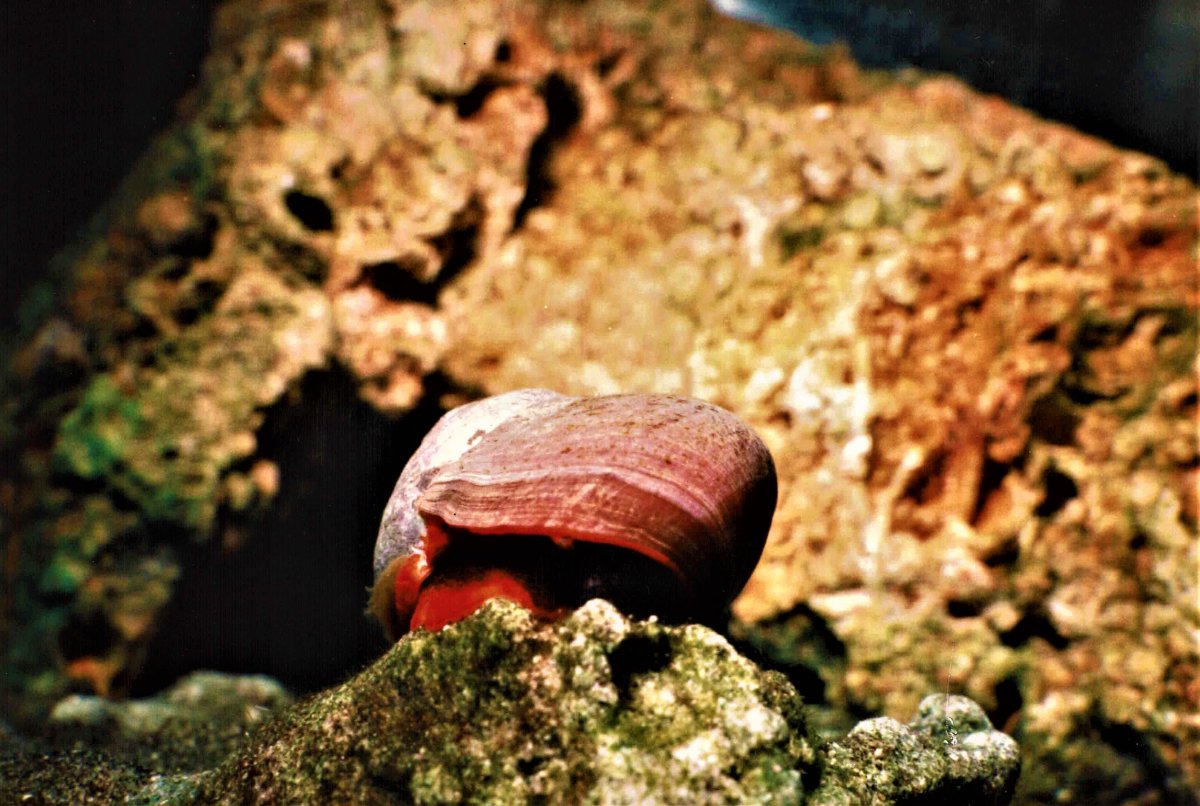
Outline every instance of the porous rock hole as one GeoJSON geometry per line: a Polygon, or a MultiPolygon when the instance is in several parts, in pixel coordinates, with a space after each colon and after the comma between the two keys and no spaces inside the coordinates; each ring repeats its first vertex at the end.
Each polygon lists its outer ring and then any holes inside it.
{"type": "Polygon", "coordinates": [[[613,682],[622,700],[628,699],[634,679],[638,676],[663,670],[671,663],[673,655],[669,638],[663,634],[650,635],[636,634],[627,637],[618,644],[609,655],[609,664],[613,682]]]}
{"type": "Polygon", "coordinates": [[[333,212],[328,203],[320,197],[297,190],[290,190],[284,196],[284,203],[289,212],[308,230],[314,232],[324,232],[333,230],[333,212]]]}

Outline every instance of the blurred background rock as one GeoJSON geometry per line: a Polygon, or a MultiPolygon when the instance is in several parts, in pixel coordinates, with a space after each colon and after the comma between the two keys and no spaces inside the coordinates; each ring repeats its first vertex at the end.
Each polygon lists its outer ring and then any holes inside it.
{"type": "MultiPolygon", "coordinates": [[[[985,92],[997,93],[1048,118],[1059,120],[1119,145],[1161,156],[1176,170],[1196,178],[1200,169],[1200,13],[1195,0],[1159,0],[1137,3],[1093,3],[1086,0],[996,0],[968,4],[950,0],[717,0],[718,6],[731,13],[791,29],[818,43],[846,41],[857,60],[868,66],[914,66],[953,73],[985,92]]],[[[62,5],[16,0],[0,8],[0,84],[7,120],[0,128],[0,221],[4,222],[3,268],[0,272],[0,331],[12,331],[20,299],[44,273],[47,262],[97,210],[148,144],[174,118],[174,105],[196,82],[216,0],[120,0],[62,5]]]]}

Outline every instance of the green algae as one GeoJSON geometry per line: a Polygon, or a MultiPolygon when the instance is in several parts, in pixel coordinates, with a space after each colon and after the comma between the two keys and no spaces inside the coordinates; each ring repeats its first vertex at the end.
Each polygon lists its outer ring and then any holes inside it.
{"type": "Polygon", "coordinates": [[[635,802],[788,803],[802,798],[803,768],[814,760],[796,693],[777,675],[761,672],[710,631],[700,627],[667,628],[654,622],[631,624],[606,603],[594,601],[557,626],[536,626],[526,611],[496,600],[474,617],[435,635],[422,632],[404,637],[386,656],[347,684],[304,703],[265,730],[255,742],[203,782],[200,799],[312,801],[315,797],[369,803],[394,799],[418,803],[635,802]]]}
{"type": "Polygon", "coordinates": [[[145,427],[146,423],[136,400],[124,396],[108,376],[100,376],[93,381],[86,391],[79,406],[62,420],[59,439],[53,456],[60,470],[91,480],[111,473],[126,455],[127,447],[145,427]]]}
{"type": "Polygon", "coordinates": [[[916,719],[908,727],[886,716],[861,722],[848,735],[826,746],[823,758],[822,785],[809,802],[815,806],[881,806],[894,803],[954,802],[988,806],[1008,803],[1012,797],[1020,764],[1018,747],[1011,738],[993,729],[980,707],[966,697],[935,695],[923,699],[916,719]]]}
{"type": "Polygon", "coordinates": [[[57,471],[100,483],[126,497],[148,522],[174,525],[198,535],[209,531],[219,502],[219,487],[225,472],[234,462],[251,454],[255,446],[251,430],[256,424],[255,413],[283,383],[272,383],[272,376],[285,372],[284,381],[323,360],[327,341],[320,333],[321,320],[327,313],[324,298],[311,291],[294,291],[280,280],[263,272],[246,272],[227,292],[215,314],[162,345],[156,364],[124,392],[110,375],[99,375],[90,384],[79,405],[62,419],[53,454],[57,471]],[[288,355],[283,337],[314,325],[318,328],[301,344],[302,355],[288,355]]]}
{"type": "Polygon", "coordinates": [[[992,729],[979,706],[964,697],[931,696],[907,727],[886,717],[862,722],[845,736],[823,745],[813,739],[801,699],[783,676],[758,669],[709,628],[629,621],[604,600],[593,600],[556,625],[541,623],[512,603],[494,599],[473,616],[437,633],[419,632],[405,636],[376,662],[340,685],[295,704],[271,679],[195,672],[155,698],[122,702],[79,696],[64,697],[51,712],[48,734],[34,742],[0,731],[0,800],[33,797],[44,803],[82,802],[96,798],[146,804],[253,803],[456,803],[821,804],[825,806],[949,802],[1007,804],[1020,765],[1015,742],[992,729]]]}

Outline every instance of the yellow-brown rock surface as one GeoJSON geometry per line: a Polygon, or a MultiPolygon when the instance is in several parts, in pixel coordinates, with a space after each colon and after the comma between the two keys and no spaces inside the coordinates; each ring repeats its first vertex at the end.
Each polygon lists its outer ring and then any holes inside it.
{"type": "MultiPolygon", "coordinates": [[[[173,550],[147,547],[148,523],[203,538],[219,529],[219,512],[269,503],[283,469],[254,460],[262,411],[316,366],[346,373],[375,408],[398,417],[416,406],[434,372],[467,395],[540,385],[566,392],[666,391],[702,397],[738,412],[768,440],[781,474],[781,501],[764,558],[734,609],[742,632],[824,629],[842,649],[815,666],[831,706],[907,717],[928,692],[959,691],[983,703],[1023,743],[1027,802],[1109,802],[1151,791],[1170,797],[1200,785],[1197,566],[1197,189],[1150,157],[1128,153],[937,76],[863,74],[842,53],[818,51],[788,36],[721,18],[698,1],[643,8],[639,3],[241,2],[224,5],[204,78],[183,116],[111,214],[108,229],[70,263],[65,309],[47,318],[11,363],[18,386],[2,434],[23,468],[6,476],[8,577],[30,597],[5,601],[6,630],[23,653],[59,628],[53,618],[28,627],[33,600],[110,624],[113,647],[71,661],[71,673],[104,688],[130,664],[176,574],[173,550]]],[[[786,639],[767,650],[788,661],[786,639]]]]}

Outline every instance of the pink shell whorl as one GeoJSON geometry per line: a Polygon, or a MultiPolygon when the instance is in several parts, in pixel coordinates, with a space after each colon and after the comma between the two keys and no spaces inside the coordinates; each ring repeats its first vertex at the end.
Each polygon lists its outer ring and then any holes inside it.
{"type": "Polygon", "coordinates": [[[770,452],[753,431],[731,412],[701,401],[668,395],[632,394],[584,398],[564,396],[544,390],[522,390],[479,401],[450,412],[435,426],[402,473],[386,509],[376,547],[375,568],[377,577],[397,558],[425,551],[430,526],[442,534],[546,536],[565,547],[575,543],[600,544],[636,552],[670,568],[677,576],[695,618],[726,608],[747,580],[762,551],[776,502],[776,478],[770,452]]]}

